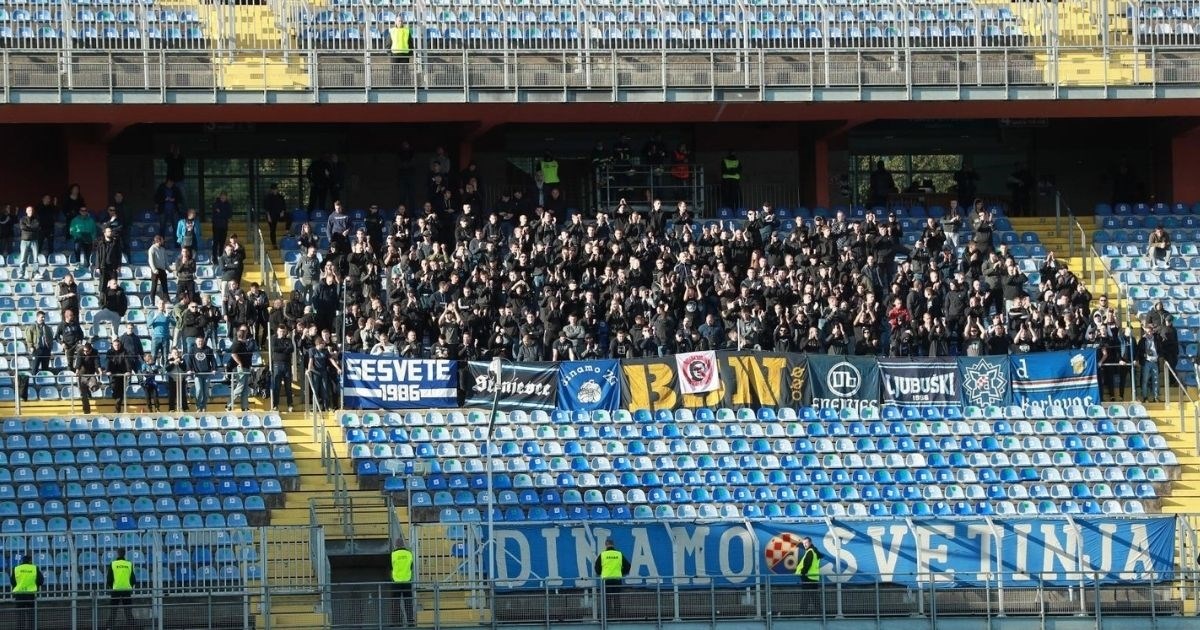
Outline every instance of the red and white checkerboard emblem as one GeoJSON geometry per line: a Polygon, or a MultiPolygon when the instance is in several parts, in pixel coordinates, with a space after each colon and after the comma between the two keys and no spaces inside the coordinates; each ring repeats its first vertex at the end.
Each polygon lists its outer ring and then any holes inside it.
{"type": "Polygon", "coordinates": [[[802,537],[792,533],[782,533],[771,538],[767,543],[764,552],[765,559],[768,570],[777,573],[784,573],[789,574],[794,573],[796,566],[796,549],[800,546],[802,537]]]}

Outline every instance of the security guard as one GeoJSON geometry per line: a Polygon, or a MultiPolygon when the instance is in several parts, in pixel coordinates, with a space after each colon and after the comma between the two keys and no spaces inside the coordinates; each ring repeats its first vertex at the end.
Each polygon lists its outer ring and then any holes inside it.
{"type": "Polygon", "coordinates": [[[728,154],[722,161],[721,167],[722,205],[727,208],[736,209],[741,208],[741,193],[740,189],[741,171],[740,161],[731,149],[728,154]]]}
{"type": "Polygon", "coordinates": [[[412,44],[411,37],[411,28],[404,23],[402,19],[397,18],[395,25],[388,29],[389,49],[393,63],[407,63],[411,55],[412,44]]]}
{"type": "Polygon", "coordinates": [[[107,570],[106,583],[110,591],[109,628],[117,628],[115,621],[116,613],[119,608],[123,613],[124,627],[129,628],[134,627],[134,622],[132,602],[133,590],[136,585],[133,563],[126,559],[126,549],[119,549],[107,570]]]}
{"type": "Polygon", "coordinates": [[[12,568],[11,573],[12,594],[18,609],[18,630],[32,630],[34,626],[36,599],[38,590],[44,583],[44,577],[37,566],[33,564],[31,556],[27,554],[22,557],[21,563],[12,568]]]}
{"type": "Polygon", "coordinates": [[[550,187],[557,186],[561,183],[559,172],[559,163],[550,152],[546,152],[539,164],[539,169],[542,174],[542,179],[547,191],[550,187]]]}
{"type": "Polygon", "coordinates": [[[820,568],[821,554],[813,545],[811,538],[806,536],[801,540],[801,546],[797,548],[798,559],[795,572],[800,578],[804,592],[802,596],[803,607],[805,614],[815,614],[819,612],[817,599],[821,586],[820,579],[820,568]]]}
{"type": "Polygon", "coordinates": [[[605,541],[605,550],[600,553],[594,564],[594,569],[602,581],[605,595],[605,607],[607,613],[617,617],[620,613],[620,603],[619,594],[624,576],[628,575],[631,567],[630,562],[626,559],[621,551],[615,549],[614,541],[610,538],[605,541]]]}
{"type": "Polygon", "coordinates": [[[407,548],[403,539],[397,539],[390,558],[392,589],[392,615],[394,623],[403,627],[412,627],[416,625],[415,621],[413,579],[414,556],[411,550],[407,548]]]}

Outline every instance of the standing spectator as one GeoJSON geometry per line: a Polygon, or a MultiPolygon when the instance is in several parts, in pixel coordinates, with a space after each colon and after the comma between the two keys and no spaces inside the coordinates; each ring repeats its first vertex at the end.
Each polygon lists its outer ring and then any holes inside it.
{"type": "Polygon", "coordinates": [[[1141,371],[1140,381],[1141,387],[1141,394],[1143,402],[1159,402],[1159,363],[1161,356],[1160,348],[1155,336],[1155,328],[1153,324],[1147,324],[1143,330],[1143,334],[1136,345],[1136,359],[1141,371]]]}
{"type": "Polygon", "coordinates": [[[106,210],[106,218],[102,219],[98,226],[98,232],[102,234],[105,227],[111,228],[114,237],[122,243],[121,252],[128,256],[130,252],[127,230],[131,223],[123,219],[115,207],[108,207],[106,210]]]}
{"type": "Polygon", "coordinates": [[[267,215],[270,236],[272,247],[277,247],[277,226],[281,221],[285,222],[285,234],[290,234],[292,227],[291,215],[287,208],[286,198],[279,190],[278,183],[271,183],[267,194],[264,199],[263,205],[267,215]]]}
{"type": "MultiPolygon", "coordinates": [[[[44,195],[36,210],[36,214],[40,225],[40,231],[38,241],[40,250],[48,256],[54,252],[55,225],[60,211],[56,200],[49,195],[44,195]]],[[[77,215],[77,209],[72,208],[70,213],[65,216],[69,219],[77,215]]]]}
{"type": "Polygon", "coordinates": [[[151,337],[151,354],[155,361],[162,365],[166,364],[172,337],[171,330],[174,325],[174,320],[167,307],[167,301],[160,298],[157,302],[157,309],[149,316],[148,321],[151,337]]]}
{"type": "MultiPolygon", "coordinates": [[[[133,226],[133,219],[129,204],[126,203],[124,195],[120,192],[115,192],[107,210],[116,218],[122,226],[133,226]]],[[[124,252],[128,258],[131,256],[130,242],[133,240],[122,233],[122,242],[124,246],[124,252]]]]}
{"type": "Polygon", "coordinates": [[[287,409],[289,413],[293,411],[292,374],[292,360],[294,353],[294,345],[285,326],[280,326],[276,328],[277,333],[271,344],[271,408],[276,411],[280,409],[280,400],[281,392],[285,392],[287,400],[287,409]]]}
{"type": "Polygon", "coordinates": [[[326,236],[331,245],[336,242],[340,242],[344,245],[349,245],[350,239],[351,218],[345,213],[340,201],[334,201],[333,210],[327,219],[326,230],[326,236]]]}
{"type": "Polygon", "coordinates": [[[1177,367],[1180,356],[1180,351],[1178,335],[1173,323],[1173,318],[1170,314],[1163,317],[1163,325],[1158,329],[1156,334],[1160,353],[1164,363],[1169,369],[1166,380],[1168,388],[1173,380],[1181,389],[1184,385],[1178,380],[1177,367]]]}
{"type": "Polygon", "coordinates": [[[236,255],[232,244],[226,244],[223,249],[220,255],[213,260],[217,263],[217,269],[221,275],[221,279],[223,284],[227,285],[231,282],[236,283],[240,282],[243,269],[243,258],[236,255]]]}
{"type": "Polygon", "coordinates": [[[318,410],[328,410],[330,406],[330,381],[332,370],[332,354],[324,337],[318,337],[313,347],[309,350],[307,364],[307,372],[314,402],[318,410]]]}
{"type": "Polygon", "coordinates": [[[185,218],[179,220],[176,226],[176,241],[183,250],[190,250],[194,255],[202,240],[202,235],[200,222],[196,219],[196,213],[195,209],[188,209],[185,218]]]}
{"type": "Polygon", "coordinates": [[[672,185],[675,193],[676,200],[686,200],[691,198],[691,192],[689,188],[692,176],[691,171],[691,155],[686,144],[681,142],[672,154],[670,173],[672,185]]]}
{"type": "Polygon", "coordinates": [[[86,208],[82,207],[79,211],[78,215],[71,219],[68,230],[70,238],[74,246],[76,264],[81,267],[90,265],[93,244],[97,235],[97,224],[86,208]]]}
{"type": "Polygon", "coordinates": [[[140,373],[146,401],[146,412],[158,412],[160,409],[158,391],[158,385],[159,377],[164,374],[164,369],[155,359],[152,353],[144,353],[142,360],[142,368],[140,373]]]}
{"type": "Polygon", "coordinates": [[[132,323],[125,323],[122,327],[122,331],[120,337],[127,354],[135,366],[143,354],[143,345],[141,339],[132,323]]]}
{"type": "Polygon", "coordinates": [[[197,300],[199,295],[196,285],[197,264],[193,256],[193,250],[182,249],[178,259],[173,265],[176,276],[177,288],[177,301],[182,301],[185,297],[191,301],[197,300]]]}
{"type": "Polygon", "coordinates": [[[218,365],[212,349],[208,347],[206,338],[198,335],[185,356],[185,364],[187,368],[188,375],[194,379],[195,392],[194,392],[197,411],[202,412],[207,411],[210,381],[216,372],[218,365]]]}
{"type": "Polygon", "coordinates": [[[74,369],[76,356],[81,343],[85,341],[86,337],[80,325],[76,320],[76,311],[68,310],[63,313],[63,320],[59,325],[54,337],[63,347],[67,369],[74,369]]]}
{"type": "Polygon", "coordinates": [[[164,159],[164,165],[165,177],[175,183],[182,194],[186,173],[186,161],[182,154],[178,144],[171,144],[164,159]]]}
{"type": "Polygon", "coordinates": [[[27,206],[24,214],[19,221],[20,239],[20,251],[19,258],[22,276],[28,279],[33,279],[40,271],[40,249],[39,240],[41,236],[41,225],[33,206],[27,206]],[[32,265],[32,271],[28,268],[32,265]]]}
{"type": "Polygon", "coordinates": [[[170,398],[168,402],[168,410],[172,412],[177,411],[187,412],[189,410],[187,386],[188,373],[187,362],[180,348],[174,348],[167,361],[167,369],[171,384],[170,398]]]}
{"type": "Polygon", "coordinates": [[[118,235],[111,226],[106,225],[103,230],[103,236],[96,248],[96,263],[98,270],[98,278],[101,286],[107,285],[109,281],[119,279],[119,270],[123,263],[123,257],[122,246],[118,235]]]}
{"type": "Polygon", "coordinates": [[[151,287],[150,296],[155,299],[164,300],[170,300],[168,280],[168,271],[170,267],[167,250],[164,246],[164,238],[160,235],[155,235],[153,242],[148,251],[148,264],[150,268],[151,280],[151,287]]]}
{"type": "Polygon", "coordinates": [[[338,154],[333,153],[329,155],[328,168],[328,183],[329,187],[330,201],[342,201],[342,197],[344,189],[346,177],[346,172],[345,163],[340,160],[338,154]]]}
{"type": "Polygon", "coordinates": [[[212,205],[211,211],[212,231],[212,260],[217,260],[227,239],[229,223],[232,219],[233,209],[226,192],[222,191],[212,205]]]}
{"type": "Polygon", "coordinates": [[[66,311],[71,311],[78,315],[80,311],[80,300],[79,287],[73,274],[68,273],[58,285],[56,295],[60,308],[61,313],[65,316],[66,311]]]}
{"type": "Polygon", "coordinates": [[[236,400],[239,405],[240,411],[245,412],[249,410],[248,397],[248,385],[252,364],[252,355],[257,348],[250,336],[248,328],[244,326],[237,328],[236,338],[230,349],[230,358],[233,369],[231,394],[225,410],[232,411],[236,400]]]}
{"type": "MultiPolygon", "coordinates": [[[[24,335],[26,348],[29,355],[30,371],[34,374],[44,371],[49,371],[51,366],[51,359],[54,336],[46,321],[45,311],[37,311],[36,316],[36,321],[25,328],[24,335]]],[[[28,400],[29,374],[25,373],[24,378],[25,382],[21,386],[22,400],[28,400]]]]}
{"type": "Polygon", "coordinates": [[[84,414],[90,414],[92,409],[90,405],[92,394],[100,389],[99,375],[100,371],[100,358],[98,353],[89,341],[84,341],[78,354],[73,368],[77,377],[78,388],[84,414]]]}
{"type": "Polygon", "coordinates": [[[1168,264],[1168,258],[1171,247],[1171,238],[1169,233],[1165,230],[1163,225],[1159,224],[1148,237],[1148,253],[1152,266],[1163,268],[1167,268],[1168,264]]]}
{"type": "Polygon", "coordinates": [[[165,237],[168,233],[168,228],[175,225],[177,217],[183,205],[183,193],[174,179],[168,177],[157,188],[155,194],[155,211],[158,217],[159,229],[159,234],[165,237]]]}
{"type": "Polygon", "coordinates": [[[327,198],[329,192],[330,176],[329,164],[323,156],[312,160],[306,171],[306,176],[310,186],[310,193],[308,207],[309,219],[312,220],[314,211],[325,210],[327,198]]]}
{"type": "Polygon", "coordinates": [[[742,207],[741,190],[741,183],[742,171],[740,160],[732,149],[722,160],[721,167],[721,202],[723,207],[735,209],[742,207]]]}
{"type": "Polygon", "coordinates": [[[951,200],[952,205],[960,205],[964,207],[971,205],[975,199],[979,177],[978,173],[974,169],[971,161],[964,159],[962,165],[953,175],[957,199],[951,200]]]}
{"type": "Polygon", "coordinates": [[[883,160],[878,160],[869,178],[869,190],[868,207],[887,206],[889,196],[898,191],[893,175],[887,168],[883,160]]]}
{"type": "Polygon", "coordinates": [[[180,318],[181,344],[183,349],[189,353],[196,344],[194,340],[204,337],[207,324],[205,314],[201,311],[199,302],[189,302],[180,318]]]}
{"type": "Polygon", "coordinates": [[[7,258],[13,252],[12,245],[14,230],[19,219],[16,208],[10,204],[0,206],[0,256],[7,258]]]}
{"type": "Polygon", "coordinates": [[[1033,186],[1033,177],[1028,168],[1018,162],[1009,177],[1006,184],[1010,192],[1010,211],[1013,216],[1024,216],[1030,209],[1030,194],[1033,186]]]}
{"type": "Polygon", "coordinates": [[[112,345],[107,354],[107,361],[106,372],[109,376],[114,400],[114,409],[116,413],[124,413],[125,409],[128,381],[128,377],[138,372],[139,366],[136,359],[131,359],[129,354],[123,346],[120,338],[112,340],[112,345]]]}

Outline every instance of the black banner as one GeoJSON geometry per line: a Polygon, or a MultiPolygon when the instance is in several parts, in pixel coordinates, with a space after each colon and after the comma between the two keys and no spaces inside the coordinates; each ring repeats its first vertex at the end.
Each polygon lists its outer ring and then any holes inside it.
{"type": "Polygon", "coordinates": [[[805,404],[821,409],[826,408],[837,409],[852,408],[857,409],[879,407],[880,382],[878,361],[873,357],[864,357],[837,355],[823,355],[809,354],[807,368],[808,373],[805,404]]]}
{"type": "Polygon", "coordinates": [[[882,384],[882,395],[883,403],[903,407],[911,406],[922,407],[940,407],[958,404],[960,390],[958,364],[954,358],[879,358],[878,362],[882,384]]]}
{"type": "MultiPolygon", "coordinates": [[[[552,411],[556,408],[558,364],[550,362],[540,363],[519,363],[505,362],[502,366],[502,377],[499,382],[498,409],[502,411],[528,410],[539,410],[552,411]]],[[[469,380],[465,403],[466,407],[489,408],[496,396],[498,382],[491,370],[491,362],[473,361],[468,364],[469,380]]]]}

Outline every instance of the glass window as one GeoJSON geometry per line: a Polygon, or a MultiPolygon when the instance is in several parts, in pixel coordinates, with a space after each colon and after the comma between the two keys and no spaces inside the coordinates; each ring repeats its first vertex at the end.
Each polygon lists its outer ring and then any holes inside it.
{"type": "Polygon", "coordinates": [[[853,204],[865,204],[870,196],[870,175],[879,161],[883,161],[885,167],[891,173],[897,189],[903,193],[914,181],[919,183],[928,180],[932,183],[935,192],[943,193],[950,192],[954,185],[953,175],[961,166],[964,157],[960,154],[905,154],[901,155],[855,155],[852,160],[853,169],[851,173],[853,204]]]}

